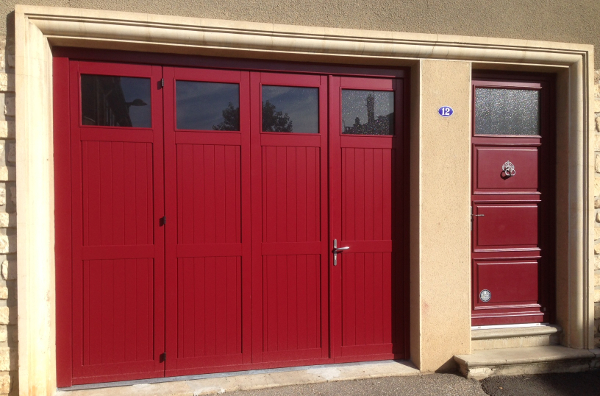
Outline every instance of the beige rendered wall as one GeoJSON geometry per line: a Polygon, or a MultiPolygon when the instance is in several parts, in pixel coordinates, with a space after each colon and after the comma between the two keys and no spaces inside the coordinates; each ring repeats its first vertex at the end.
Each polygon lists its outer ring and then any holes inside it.
{"type": "Polygon", "coordinates": [[[423,372],[450,370],[454,368],[453,355],[470,354],[470,292],[471,287],[470,252],[470,98],[471,64],[467,62],[431,60],[421,60],[419,70],[413,70],[412,90],[419,91],[420,101],[413,92],[411,142],[411,181],[411,247],[411,358],[423,372]],[[444,118],[437,113],[440,106],[451,106],[455,112],[452,116],[444,118]]]}
{"type": "Polygon", "coordinates": [[[0,0],[0,34],[13,31],[12,16],[16,4],[39,5],[123,11],[158,14],[285,24],[405,32],[445,34],[583,43],[596,45],[596,63],[600,65],[600,0],[564,0],[540,1],[506,0],[501,1],[487,0],[476,2],[469,0],[380,0],[376,1],[336,0],[298,0],[294,1],[268,0],[203,0],[199,1],[177,0],[163,1],[129,0],[125,1],[109,0],[0,0]]]}

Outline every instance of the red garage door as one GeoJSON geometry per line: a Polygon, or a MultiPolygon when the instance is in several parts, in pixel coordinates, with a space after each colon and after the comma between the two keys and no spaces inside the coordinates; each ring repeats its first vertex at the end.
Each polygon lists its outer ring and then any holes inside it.
{"type": "MultiPolygon", "coordinates": [[[[57,222],[57,236],[57,283],[70,285],[58,291],[59,344],[59,387],[74,384],[323,363],[404,358],[403,264],[404,197],[403,180],[397,169],[402,162],[403,86],[400,78],[364,78],[314,74],[299,74],[78,62],[56,59],[57,81],[68,80],[69,106],[57,105],[57,152],[65,155],[56,158],[57,187],[68,187],[69,193],[57,193],[57,208],[69,214],[70,222],[57,222]],[[70,141],[70,149],[58,146],[70,141]]],[[[65,90],[58,89],[54,97],[62,100],[65,90]]]]}

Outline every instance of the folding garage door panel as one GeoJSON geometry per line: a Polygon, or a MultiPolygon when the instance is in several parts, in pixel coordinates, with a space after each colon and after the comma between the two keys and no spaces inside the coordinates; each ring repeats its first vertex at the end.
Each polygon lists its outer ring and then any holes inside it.
{"type": "Polygon", "coordinates": [[[72,119],[73,255],[73,383],[99,382],[109,380],[161,376],[163,368],[158,359],[163,349],[163,289],[163,235],[157,221],[162,214],[162,138],[161,99],[152,88],[154,82],[160,80],[160,68],[80,63],[73,62],[71,70],[72,119]]]}
{"type": "MultiPolygon", "coordinates": [[[[393,267],[400,255],[392,249],[394,236],[392,217],[401,210],[393,205],[401,205],[401,189],[394,189],[394,178],[398,176],[393,170],[396,159],[396,141],[400,139],[400,134],[395,126],[399,97],[394,92],[395,84],[394,80],[379,80],[342,78],[333,80],[332,103],[339,103],[338,111],[332,112],[331,155],[332,237],[338,240],[338,246],[349,248],[338,254],[337,264],[334,268],[333,313],[336,360],[341,361],[393,358],[393,335],[392,310],[397,290],[392,290],[392,285],[401,286],[395,279],[399,273],[393,267]]],[[[400,221],[395,221],[395,227],[401,228],[400,221]]]]}
{"type": "Polygon", "coordinates": [[[252,114],[262,114],[262,118],[253,118],[252,144],[253,156],[253,263],[254,267],[253,294],[254,309],[253,313],[254,337],[253,356],[255,361],[303,361],[308,364],[328,357],[327,244],[327,193],[326,77],[260,73],[252,73],[252,114]]]}
{"type": "Polygon", "coordinates": [[[181,358],[220,357],[241,358],[241,185],[240,146],[179,143],[177,147],[177,279],[177,310],[178,314],[177,333],[177,356],[181,358]]]}
{"type": "Polygon", "coordinates": [[[249,360],[249,332],[244,332],[243,327],[249,328],[249,287],[243,285],[249,277],[250,220],[249,201],[243,197],[249,195],[249,168],[248,73],[165,68],[165,140],[167,219],[167,342],[167,375],[178,375],[212,371],[226,371],[249,360]]]}
{"type": "Polygon", "coordinates": [[[320,356],[321,340],[322,303],[321,286],[323,280],[321,274],[321,228],[322,224],[321,191],[321,174],[320,169],[321,151],[319,147],[262,146],[263,227],[262,260],[263,284],[263,351],[275,353],[282,351],[312,350],[320,356]]]}

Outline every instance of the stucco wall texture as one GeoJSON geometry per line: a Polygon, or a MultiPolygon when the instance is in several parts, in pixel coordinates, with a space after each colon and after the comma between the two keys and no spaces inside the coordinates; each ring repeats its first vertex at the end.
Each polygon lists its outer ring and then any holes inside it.
{"type": "MultiPolygon", "coordinates": [[[[296,0],[292,1],[270,0],[171,0],[167,1],[127,0],[23,0],[21,4],[96,9],[232,20],[312,26],[423,33],[444,34],[554,41],[593,44],[596,50],[595,63],[600,65],[600,0],[480,0],[475,2],[471,0],[371,0],[296,0]]],[[[17,2],[0,0],[0,35],[7,34],[10,38],[12,27],[12,13],[17,2]]]]}

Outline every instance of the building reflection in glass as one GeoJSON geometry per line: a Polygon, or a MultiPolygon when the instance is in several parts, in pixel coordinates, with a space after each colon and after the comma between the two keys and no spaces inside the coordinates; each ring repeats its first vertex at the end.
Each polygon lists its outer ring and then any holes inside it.
{"type": "Polygon", "coordinates": [[[151,128],[151,102],[150,79],[144,78],[92,75],[81,75],[81,90],[82,124],[86,125],[151,128]]]}
{"type": "Polygon", "coordinates": [[[394,93],[386,91],[343,90],[342,90],[342,112],[343,134],[376,135],[394,135],[394,93]]]}

